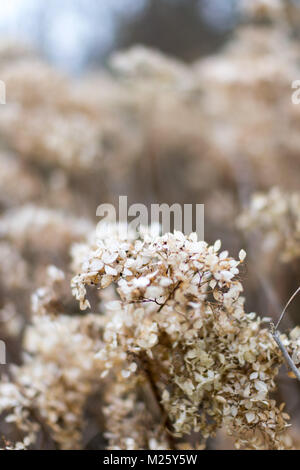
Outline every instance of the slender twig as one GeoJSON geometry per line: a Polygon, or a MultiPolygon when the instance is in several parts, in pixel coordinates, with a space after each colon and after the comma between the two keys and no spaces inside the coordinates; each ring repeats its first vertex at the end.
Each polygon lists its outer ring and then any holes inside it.
{"type": "Polygon", "coordinates": [[[287,364],[292,371],[295,375],[298,380],[300,381],[300,373],[298,369],[289,354],[283,343],[280,338],[280,334],[278,330],[278,328],[285,314],[287,309],[293,300],[300,291],[300,285],[298,288],[290,298],[284,308],[276,324],[277,325],[271,324],[271,333],[274,339],[282,353],[285,360],[287,364]]]}
{"type": "Polygon", "coordinates": [[[288,301],[283,310],[275,326],[275,330],[277,330],[279,326],[279,325],[282,320],[287,309],[293,300],[299,292],[300,290],[300,285],[298,288],[291,297],[288,301]]]}
{"type": "Polygon", "coordinates": [[[170,450],[176,450],[176,444],[173,436],[170,430],[172,426],[167,413],[162,403],[160,393],[153,377],[150,365],[146,355],[143,355],[141,361],[142,369],[149,385],[152,394],[157,406],[160,411],[162,420],[161,421],[161,432],[164,432],[167,440],[169,444],[170,450]]]}
{"type": "Polygon", "coordinates": [[[131,301],[130,303],[134,304],[137,303],[147,303],[151,302],[156,304],[160,306],[162,306],[164,305],[160,303],[155,299],[150,299],[144,298],[146,299],[140,299],[131,301]]]}
{"type": "Polygon", "coordinates": [[[272,335],[277,344],[281,351],[286,362],[292,371],[295,375],[298,380],[300,381],[300,374],[297,368],[292,359],[288,353],[280,338],[279,333],[278,331],[274,330],[272,333],[272,335]]]}
{"type": "Polygon", "coordinates": [[[178,281],[173,289],[168,296],[164,303],[159,307],[158,312],[159,313],[162,309],[173,296],[174,296],[175,292],[178,288],[182,282],[183,281],[178,281]]]}

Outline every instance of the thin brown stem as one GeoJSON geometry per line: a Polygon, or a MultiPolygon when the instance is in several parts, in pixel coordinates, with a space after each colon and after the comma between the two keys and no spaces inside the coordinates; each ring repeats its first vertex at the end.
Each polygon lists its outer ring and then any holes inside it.
{"type": "Polygon", "coordinates": [[[289,354],[283,343],[280,338],[279,331],[278,333],[278,328],[287,310],[287,309],[300,290],[300,286],[298,288],[290,298],[284,308],[276,324],[277,325],[271,324],[271,332],[274,339],[282,353],[285,360],[287,364],[295,375],[299,382],[300,380],[300,374],[298,369],[289,354]]]}

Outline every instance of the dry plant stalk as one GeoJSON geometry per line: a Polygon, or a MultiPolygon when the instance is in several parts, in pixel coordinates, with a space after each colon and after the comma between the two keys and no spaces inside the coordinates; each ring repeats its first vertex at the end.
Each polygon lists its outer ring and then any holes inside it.
{"type": "Polygon", "coordinates": [[[298,288],[290,298],[287,303],[282,312],[275,326],[272,322],[271,327],[271,329],[272,335],[277,344],[281,351],[287,364],[290,368],[294,374],[296,378],[300,381],[300,374],[298,369],[289,354],[283,343],[280,338],[280,336],[278,330],[280,324],[285,314],[288,307],[299,292],[300,291],[300,287],[298,287],[298,288]]]}

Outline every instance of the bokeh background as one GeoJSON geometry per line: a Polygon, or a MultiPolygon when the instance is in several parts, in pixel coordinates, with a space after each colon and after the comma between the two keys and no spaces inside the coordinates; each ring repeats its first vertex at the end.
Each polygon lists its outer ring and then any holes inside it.
{"type": "Polygon", "coordinates": [[[226,40],[240,19],[237,0],[185,0],[65,0],[63,3],[55,0],[46,3],[40,0],[14,0],[1,4],[0,34],[18,39],[34,46],[53,64],[70,73],[77,74],[104,63],[112,51],[138,43],[157,48],[164,52],[187,61],[192,61],[201,55],[212,52],[226,40]]]}
{"type": "MultiPolygon", "coordinates": [[[[107,202],[117,203],[119,195],[127,195],[130,203],[205,203],[205,236],[209,244],[220,238],[223,247],[236,257],[242,247],[247,251],[247,263],[240,274],[245,290],[246,308],[264,317],[277,318],[287,300],[299,285],[300,273],[300,106],[292,103],[292,81],[300,79],[299,40],[300,13],[298,1],[260,0],[69,0],[11,0],[0,4],[0,76],[7,88],[6,105],[0,105],[0,335],[7,345],[7,365],[0,368],[0,375],[9,374],[9,364],[23,365],[27,326],[32,320],[31,294],[44,284],[48,265],[55,265],[66,273],[63,310],[70,315],[78,314],[78,307],[71,295],[69,282],[74,272],[70,252],[73,243],[83,241],[97,224],[96,209],[99,204],[107,202]]],[[[299,385],[282,369],[277,397],[285,402],[294,424],[292,435],[297,444],[300,424],[299,385]]],[[[284,332],[298,324],[300,300],[295,299],[281,327],[284,332]]],[[[225,436],[221,436],[209,445],[213,448],[231,447],[225,436]]],[[[99,448],[99,438],[94,445],[99,448]]]]}

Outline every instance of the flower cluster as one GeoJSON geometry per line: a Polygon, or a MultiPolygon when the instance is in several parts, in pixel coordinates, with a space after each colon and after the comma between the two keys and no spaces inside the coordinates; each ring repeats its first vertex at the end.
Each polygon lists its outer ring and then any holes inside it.
{"type": "Polygon", "coordinates": [[[63,449],[78,448],[82,447],[82,437],[85,424],[85,412],[87,404],[87,399],[97,392],[100,397],[100,370],[95,355],[101,346],[102,318],[96,315],[76,316],[65,315],[59,310],[60,306],[56,294],[55,284],[63,282],[64,276],[62,272],[53,266],[49,266],[47,286],[39,289],[34,295],[32,301],[33,315],[30,326],[27,327],[23,346],[26,352],[23,365],[11,367],[11,378],[4,377],[0,383],[0,413],[6,412],[6,422],[17,427],[24,437],[24,443],[25,447],[34,445],[38,447],[42,445],[63,449]]]}

